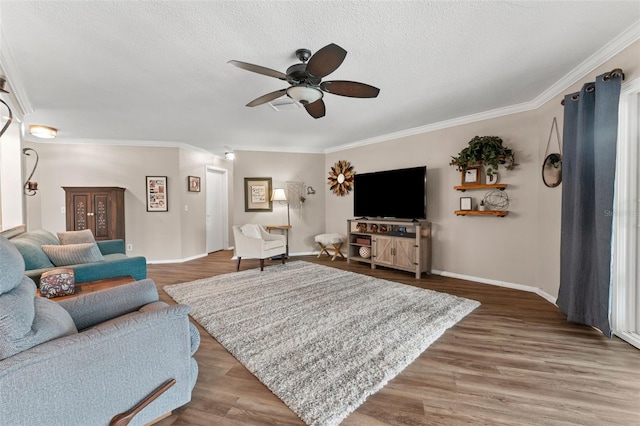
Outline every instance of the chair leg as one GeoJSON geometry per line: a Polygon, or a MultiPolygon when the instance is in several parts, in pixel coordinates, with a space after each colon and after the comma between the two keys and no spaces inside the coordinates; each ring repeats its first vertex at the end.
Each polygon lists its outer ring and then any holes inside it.
{"type": "Polygon", "coordinates": [[[238,256],[237,258],[236,271],[239,271],[241,261],[241,257],[238,256]]]}
{"type": "Polygon", "coordinates": [[[341,252],[341,248],[343,244],[342,242],[338,244],[333,244],[333,247],[334,253],[331,260],[333,261],[338,256],[339,256],[344,259],[344,255],[341,252]]]}
{"type": "Polygon", "coordinates": [[[260,270],[263,271],[264,269],[264,259],[260,259],[260,270]]]}

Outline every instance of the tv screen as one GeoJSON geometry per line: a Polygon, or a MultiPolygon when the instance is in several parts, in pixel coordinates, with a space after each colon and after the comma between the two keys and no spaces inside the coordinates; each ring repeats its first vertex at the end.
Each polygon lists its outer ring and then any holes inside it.
{"type": "Polygon", "coordinates": [[[356,174],[354,178],[354,217],[378,217],[404,219],[426,219],[426,166],[368,173],[356,174]]]}

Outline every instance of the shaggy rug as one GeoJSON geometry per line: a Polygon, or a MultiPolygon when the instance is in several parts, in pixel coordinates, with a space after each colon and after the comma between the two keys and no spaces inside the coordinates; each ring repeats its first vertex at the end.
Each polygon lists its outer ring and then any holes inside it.
{"type": "Polygon", "coordinates": [[[334,425],[339,423],[415,359],[435,340],[478,306],[480,302],[301,261],[296,261],[281,265],[268,266],[262,273],[257,269],[216,276],[187,283],[165,286],[164,290],[177,302],[193,307],[192,315],[207,331],[305,422],[310,425],[334,425]]]}

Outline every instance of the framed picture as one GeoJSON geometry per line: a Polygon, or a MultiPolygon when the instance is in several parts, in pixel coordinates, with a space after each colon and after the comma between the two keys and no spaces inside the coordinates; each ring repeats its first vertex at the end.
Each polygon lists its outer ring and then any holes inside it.
{"type": "Polygon", "coordinates": [[[146,204],[148,212],[167,212],[168,210],[167,178],[166,176],[146,176],[146,204]]]}
{"type": "Polygon", "coordinates": [[[245,210],[245,212],[272,212],[272,207],[271,195],[272,191],[272,179],[269,177],[253,177],[249,178],[244,178],[245,210]]]}
{"type": "Polygon", "coordinates": [[[467,211],[473,210],[472,209],[472,198],[470,197],[460,197],[460,210],[467,211]]]}
{"type": "Polygon", "coordinates": [[[200,192],[200,177],[192,176],[188,176],[188,191],[191,192],[200,192]]]}
{"type": "Polygon", "coordinates": [[[462,185],[470,185],[481,184],[482,171],[482,167],[469,167],[462,172],[462,185]]]}

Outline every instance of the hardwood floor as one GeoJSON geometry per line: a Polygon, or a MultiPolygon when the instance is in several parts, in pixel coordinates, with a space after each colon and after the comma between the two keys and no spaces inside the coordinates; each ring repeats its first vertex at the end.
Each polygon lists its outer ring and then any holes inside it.
{"type": "MultiPolygon", "coordinates": [[[[568,323],[556,307],[535,294],[450,278],[430,276],[417,281],[412,274],[388,269],[371,270],[368,265],[348,264],[344,260],[329,261],[327,257],[304,256],[290,259],[303,260],[478,300],[482,305],[432,344],[423,354],[380,391],[372,396],[344,421],[342,425],[451,425],[464,424],[595,425],[640,425],[640,351],[618,338],[608,339],[589,327],[568,323]]],[[[201,345],[196,355],[200,371],[191,402],[176,411],[157,425],[302,425],[302,421],[205,331],[198,325],[202,338],[201,345]]],[[[149,265],[149,277],[155,280],[164,301],[175,303],[161,290],[163,286],[236,271],[231,252],[221,251],[200,259],[180,264],[149,265]]],[[[243,260],[241,270],[258,267],[258,260],[243,260]]],[[[267,262],[266,268],[278,262],[267,262]]]]}

